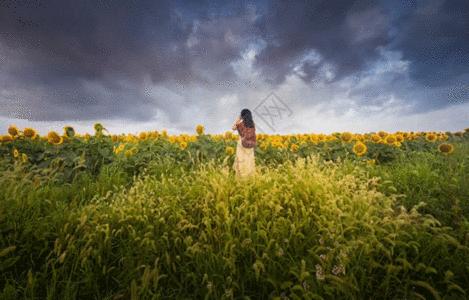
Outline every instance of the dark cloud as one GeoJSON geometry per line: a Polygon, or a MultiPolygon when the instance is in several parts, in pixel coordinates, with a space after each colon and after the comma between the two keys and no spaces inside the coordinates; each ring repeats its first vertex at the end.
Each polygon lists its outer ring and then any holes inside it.
{"type": "Polygon", "coordinates": [[[469,73],[469,28],[469,20],[468,16],[469,2],[460,0],[453,1],[441,0],[434,0],[430,1],[415,2],[412,6],[403,6],[402,1],[391,1],[386,4],[396,9],[395,14],[397,18],[393,23],[398,30],[393,41],[388,48],[402,51],[404,60],[411,60],[410,79],[421,85],[431,87],[440,87],[457,82],[457,77],[469,73]]]}
{"type": "MultiPolygon", "coordinates": [[[[278,84],[283,82],[292,69],[290,65],[292,59],[303,56],[306,51],[317,50],[323,59],[320,65],[326,62],[333,65],[336,70],[335,77],[332,82],[338,81],[347,76],[365,69],[369,61],[380,57],[375,49],[379,46],[384,46],[390,42],[386,32],[390,27],[390,19],[387,15],[387,11],[379,7],[377,1],[343,2],[339,5],[332,1],[309,1],[299,2],[292,5],[288,2],[270,1],[266,14],[256,25],[259,33],[268,43],[267,48],[257,57],[256,67],[261,68],[268,81],[274,84],[278,84]]],[[[308,80],[314,75],[314,71],[304,78],[308,80]]]]}
{"type": "Polygon", "coordinates": [[[92,120],[106,118],[148,121],[158,118],[157,109],[165,111],[172,122],[180,122],[180,106],[190,104],[193,95],[174,92],[180,87],[184,89],[202,87],[211,98],[234,92],[241,101],[248,101],[254,85],[264,86],[264,81],[273,85],[272,89],[285,82],[286,76],[296,72],[303,81],[309,85],[319,79],[331,87],[350,75],[361,80],[380,57],[378,49],[382,47],[404,53],[402,59],[408,61],[410,73],[388,72],[378,81],[364,87],[351,87],[350,95],[358,105],[378,105],[392,94],[398,99],[408,99],[411,94],[415,105],[413,112],[434,110],[461,102],[467,101],[467,86],[469,37],[466,1],[384,1],[380,0],[340,1],[299,1],[294,3],[275,1],[250,2],[240,1],[132,1],[86,0],[75,2],[58,0],[40,1],[21,1],[3,0],[0,5],[0,46],[4,52],[5,71],[1,70],[0,80],[23,100],[16,100],[4,96],[0,101],[3,115],[27,116],[30,120],[92,120]],[[242,54],[250,45],[265,42],[267,46],[254,58],[252,72],[260,70],[260,80],[254,84],[237,75],[230,63],[243,58],[242,54]],[[164,87],[159,94],[145,92],[143,81],[148,85],[158,85],[164,87]],[[313,50],[321,58],[317,64],[302,59],[313,50]],[[430,97],[422,96],[423,88],[433,88],[435,92],[430,97]],[[333,79],[327,79],[324,69],[330,66],[333,79]],[[300,72],[293,71],[298,65],[302,66],[300,72]],[[21,89],[29,92],[17,92],[21,89]]]}

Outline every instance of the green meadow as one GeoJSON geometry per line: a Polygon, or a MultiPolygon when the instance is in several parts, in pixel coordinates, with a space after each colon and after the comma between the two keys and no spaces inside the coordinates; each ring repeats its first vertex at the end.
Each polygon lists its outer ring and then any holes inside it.
{"type": "Polygon", "coordinates": [[[259,136],[255,151],[257,172],[255,180],[235,178],[233,166],[237,137],[229,135],[218,137],[200,133],[195,137],[171,137],[157,133],[129,137],[103,135],[99,126],[95,135],[85,137],[66,130],[63,136],[50,134],[46,137],[12,131],[9,137],[2,136],[0,150],[0,299],[271,299],[275,300],[292,299],[467,299],[469,289],[469,132],[438,134],[408,134],[400,141],[388,141],[389,135],[381,134],[381,140],[371,134],[343,139],[347,134],[324,136],[259,136]]]}

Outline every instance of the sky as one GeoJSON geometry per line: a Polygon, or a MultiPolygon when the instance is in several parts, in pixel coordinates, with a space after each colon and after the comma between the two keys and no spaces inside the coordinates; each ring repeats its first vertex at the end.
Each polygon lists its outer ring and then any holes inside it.
{"type": "Polygon", "coordinates": [[[0,134],[6,134],[10,125],[35,128],[41,136],[52,130],[62,134],[64,126],[74,126],[76,133],[94,133],[93,124],[100,121],[110,134],[137,134],[143,131],[166,130],[169,135],[196,134],[195,127],[201,123],[206,133],[221,134],[231,130],[243,108],[250,109],[256,126],[256,133],[273,134],[328,134],[347,131],[354,133],[413,131],[457,132],[469,127],[469,2],[460,0],[396,1],[367,0],[363,1],[320,0],[306,1],[134,1],[122,0],[38,1],[1,0],[0,5],[0,134]]]}

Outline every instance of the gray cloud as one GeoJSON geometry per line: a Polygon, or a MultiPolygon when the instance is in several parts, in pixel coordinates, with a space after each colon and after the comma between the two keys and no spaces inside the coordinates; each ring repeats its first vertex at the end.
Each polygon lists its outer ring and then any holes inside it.
{"type": "Polygon", "coordinates": [[[324,112],[334,107],[336,116],[346,114],[350,100],[358,107],[381,107],[393,97],[403,103],[412,103],[412,109],[402,110],[401,114],[428,112],[468,102],[469,46],[468,20],[463,13],[469,6],[463,1],[438,0],[426,2],[378,1],[299,1],[294,4],[276,1],[246,2],[180,1],[176,2],[87,0],[75,3],[60,1],[17,1],[5,0],[0,3],[0,80],[4,91],[0,96],[1,115],[38,121],[117,119],[142,122],[161,120],[163,111],[170,122],[179,124],[179,128],[186,128],[182,107],[205,106],[208,114],[220,108],[218,101],[227,95],[235,95],[238,100],[230,109],[242,109],[241,105],[254,105],[265,95],[286,85],[288,76],[296,74],[306,86],[294,83],[305,94],[312,90],[313,94],[301,105],[306,106],[325,101],[344,101],[344,105],[324,106],[324,112]],[[402,53],[398,59],[409,63],[404,66],[395,66],[377,75],[370,70],[378,63],[384,64],[379,48],[402,53]],[[260,53],[247,59],[246,49],[261,45],[260,53]],[[313,50],[317,56],[317,60],[304,60],[313,50]],[[349,87],[341,86],[348,80],[349,87]]]}

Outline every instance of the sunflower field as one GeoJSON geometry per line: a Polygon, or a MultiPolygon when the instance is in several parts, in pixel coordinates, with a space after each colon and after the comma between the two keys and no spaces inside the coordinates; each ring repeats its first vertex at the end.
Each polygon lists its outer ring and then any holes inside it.
{"type": "Polygon", "coordinates": [[[41,137],[34,128],[19,129],[12,125],[0,138],[0,299],[337,299],[467,299],[469,290],[469,128],[459,132],[374,132],[366,134],[342,133],[325,134],[257,135],[257,144],[254,149],[257,173],[254,181],[236,179],[233,166],[239,136],[226,131],[225,135],[205,134],[203,126],[196,126],[195,135],[170,136],[166,131],[141,132],[137,135],[110,135],[102,124],[96,122],[94,134],[79,135],[71,126],[65,126],[62,134],[52,131],[41,137]]]}

